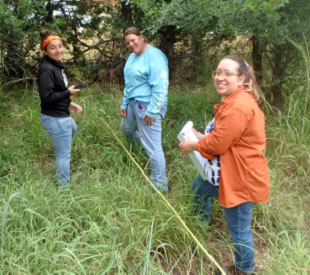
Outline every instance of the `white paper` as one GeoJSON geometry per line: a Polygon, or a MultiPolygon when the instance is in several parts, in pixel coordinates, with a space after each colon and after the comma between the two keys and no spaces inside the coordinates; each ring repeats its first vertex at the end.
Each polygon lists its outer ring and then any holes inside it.
{"type": "MultiPolygon", "coordinates": [[[[189,138],[190,140],[198,142],[198,138],[197,137],[193,131],[193,123],[192,121],[188,121],[184,126],[178,135],[179,136],[177,136],[180,142],[184,142],[185,141],[189,138]]],[[[201,156],[201,155],[198,151],[194,151],[190,153],[189,152],[189,156],[197,168],[200,174],[204,180],[207,180],[205,173],[205,168],[204,170],[207,160],[201,156]]]]}

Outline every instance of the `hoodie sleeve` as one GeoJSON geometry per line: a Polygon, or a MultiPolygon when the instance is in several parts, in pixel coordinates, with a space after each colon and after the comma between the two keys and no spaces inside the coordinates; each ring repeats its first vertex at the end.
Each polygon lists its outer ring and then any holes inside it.
{"type": "Polygon", "coordinates": [[[149,83],[152,90],[152,94],[150,102],[148,106],[145,114],[150,117],[154,117],[161,109],[165,103],[168,92],[169,79],[168,64],[167,60],[163,53],[157,52],[151,57],[150,62],[149,83]]]}
{"type": "Polygon", "coordinates": [[[121,109],[127,110],[128,102],[128,98],[126,90],[126,83],[125,86],[123,93],[124,93],[121,106],[121,109]]]}

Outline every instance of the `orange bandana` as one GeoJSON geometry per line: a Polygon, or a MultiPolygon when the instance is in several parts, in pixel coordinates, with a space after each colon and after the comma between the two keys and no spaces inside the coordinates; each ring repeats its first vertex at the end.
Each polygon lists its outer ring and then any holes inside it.
{"type": "Polygon", "coordinates": [[[57,40],[62,41],[62,40],[59,36],[55,35],[51,35],[49,36],[42,42],[41,49],[43,51],[49,43],[53,40],[57,40]]]}

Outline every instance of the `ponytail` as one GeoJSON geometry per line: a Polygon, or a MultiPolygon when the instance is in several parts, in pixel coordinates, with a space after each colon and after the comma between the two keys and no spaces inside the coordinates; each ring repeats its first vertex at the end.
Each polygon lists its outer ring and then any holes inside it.
{"type": "Polygon", "coordinates": [[[235,55],[229,55],[224,57],[222,60],[225,59],[229,59],[234,61],[238,63],[239,65],[239,75],[243,75],[247,76],[243,84],[245,88],[245,91],[251,93],[257,102],[260,107],[262,104],[262,100],[259,94],[259,89],[256,81],[256,77],[253,69],[248,63],[237,56],[235,55]]]}

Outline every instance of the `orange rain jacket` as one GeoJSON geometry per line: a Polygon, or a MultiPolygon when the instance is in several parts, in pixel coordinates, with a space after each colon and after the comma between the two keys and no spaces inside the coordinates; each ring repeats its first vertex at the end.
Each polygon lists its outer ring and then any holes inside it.
{"type": "Polygon", "coordinates": [[[228,96],[224,98],[222,102],[215,106],[215,126],[213,132],[201,139],[197,144],[198,150],[202,156],[208,159],[213,159],[216,155],[220,155],[220,162],[221,166],[219,190],[219,199],[220,205],[226,208],[230,208],[249,201],[259,203],[263,203],[268,201],[270,186],[269,176],[267,163],[263,151],[266,145],[264,115],[257,103],[252,94],[246,92],[243,86],[228,96]]]}

